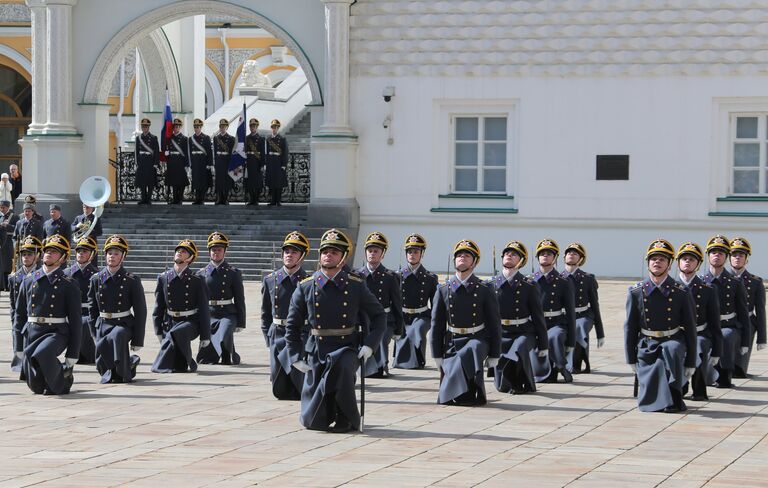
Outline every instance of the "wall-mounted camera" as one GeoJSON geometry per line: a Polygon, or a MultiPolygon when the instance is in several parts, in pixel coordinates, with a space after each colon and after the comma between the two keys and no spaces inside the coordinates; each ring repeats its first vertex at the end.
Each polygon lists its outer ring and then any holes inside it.
{"type": "Polygon", "coordinates": [[[388,86],[383,89],[382,95],[384,99],[385,102],[390,102],[391,100],[395,95],[395,88],[392,86],[388,86]]]}

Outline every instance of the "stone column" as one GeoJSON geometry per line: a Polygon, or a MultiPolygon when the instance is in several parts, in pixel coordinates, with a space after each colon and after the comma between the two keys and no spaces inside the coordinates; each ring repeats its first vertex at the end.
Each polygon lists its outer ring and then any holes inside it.
{"type": "Polygon", "coordinates": [[[46,85],[47,55],[46,37],[47,33],[47,15],[44,0],[26,0],[27,5],[30,9],[31,17],[32,68],[32,118],[27,133],[32,134],[40,134],[47,119],[47,89],[46,85]]]}
{"type": "Polygon", "coordinates": [[[78,0],[43,0],[47,7],[47,79],[56,81],[47,84],[47,118],[42,133],[47,134],[77,134],[73,121],[72,68],[72,9],[78,0]]]}
{"type": "Polygon", "coordinates": [[[322,0],[325,5],[325,26],[326,30],[325,63],[324,121],[318,132],[319,134],[354,135],[349,125],[349,41],[350,19],[350,6],[354,0],[322,0]]]}

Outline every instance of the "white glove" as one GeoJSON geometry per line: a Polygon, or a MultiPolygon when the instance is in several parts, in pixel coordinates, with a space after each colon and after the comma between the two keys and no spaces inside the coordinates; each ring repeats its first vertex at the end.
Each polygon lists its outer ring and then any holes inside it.
{"type": "Polygon", "coordinates": [[[310,366],[304,360],[300,360],[293,363],[292,364],[293,367],[303,373],[306,373],[310,370],[310,366]]]}
{"type": "Polygon", "coordinates": [[[637,373],[637,365],[636,363],[633,363],[629,364],[630,367],[633,372],[633,373],[637,373]]]}
{"type": "Polygon", "coordinates": [[[67,368],[71,368],[76,364],[77,360],[76,358],[65,358],[65,364],[67,368]]]}
{"type": "Polygon", "coordinates": [[[443,362],[443,358],[434,358],[435,364],[438,369],[441,369],[442,367],[443,362]]]}
{"type": "Polygon", "coordinates": [[[749,350],[749,348],[747,347],[741,347],[740,350],[740,354],[743,355],[747,354],[749,350]]]}
{"type": "Polygon", "coordinates": [[[358,358],[363,359],[364,362],[369,359],[372,355],[373,351],[369,346],[363,345],[360,349],[358,354],[358,358]]]}
{"type": "Polygon", "coordinates": [[[537,356],[540,358],[544,358],[548,357],[548,351],[547,349],[543,349],[538,351],[537,356]]]}
{"type": "Polygon", "coordinates": [[[243,331],[245,329],[242,327],[238,327],[235,329],[235,333],[239,333],[243,331]]]}
{"type": "Polygon", "coordinates": [[[15,352],[15,355],[18,359],[23,360],[24,356],[24,352],[20,351],[19,352],[15,352]]]}
{"type": "Polygon", "coordinates": [[[684,371],[685,378],[688,380],[690,380],[693,375],[695,371],[695,368],[690,368],[686,367],[684,371]]]}
{"type": "Polygon", "coordinates": [[[598,349],[602,348],[605,344],[605,338],[598,338],[597,341],[597,345],[598,349]]]}
{"type": "Polygon", "coordinates": [[[157,337],[157,338],[160,343],[162,343],[163,339],[163,335],[159,334],[155,336],[157,337]]]}
{"type": "Polygon", "coordinates": [[[566,347],[565,351],[566,353],[567,354],[573,351],[574,349],[574,347],[566,347]]]}
{"type": "Polygon", "coordinates": [[[759,351],[765,349],[767,345],[766,343],[758,343],[756,346],[757,350],[759,351]]]}
{"type": "Polygon", "coordinates": [[[204,348],[210,345],[211,343],[211,341],[209,340],[200,340],[200,347],[203,348],[204,348]]]}
{"type": "Polygon", "coordinates": [[[140,351],[142,348],[142,346],[131,346],[131,351],[136,352],[140,351]]]}
{"type": "Polygon", "coordinates": [[[490,357],[486,359],[486,363],[487,367],[491,368],[495,368],[498,364],[499,362],[499,358],[490,358],[490,357]]]}
{"type": "Polygon", "coordinates": [[[718,357],[712,357],[712,355],[709,359],[709,365],[713,367],[718,363],[720,358],[718,357]]]}

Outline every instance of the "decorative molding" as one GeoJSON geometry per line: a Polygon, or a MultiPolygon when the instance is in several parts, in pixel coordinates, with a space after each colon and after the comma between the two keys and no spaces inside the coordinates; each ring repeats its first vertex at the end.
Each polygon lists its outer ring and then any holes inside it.
{"type": "Polygon", "coordinates": [[[23,4],[9,4],[5,3],[0,5],[0,23],[31,23],[31,14],[29,9],[30,8],[23,4]]]}
{"type": "Polygon", "coordinates": [[[685,0],[664,3],[635,0],[504,1],[358,0],[352,7],[351,30],[351,71],[358,76],[660,76],[682,75],[695,76],[768,75],[768,4],[760,0],[685,0]]]}

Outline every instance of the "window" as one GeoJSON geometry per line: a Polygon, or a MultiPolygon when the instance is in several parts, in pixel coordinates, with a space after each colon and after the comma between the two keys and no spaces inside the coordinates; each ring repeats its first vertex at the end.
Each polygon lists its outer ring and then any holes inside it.
{"type": "Polygon", "coordinates": [[[507,194],[507,116],[454,116],[453,121],[454,130],[453,179],[453,193],[507,194]]]}
{"type": "Polygon", "coordinates": [[[761,195],[768,194],[768,173],[766,169],[768,162],[768,113],[755,114],[733,115],[732,120],[732,156],[731,160],[732,172],[732,193],[739,195],[761,195]]]}

